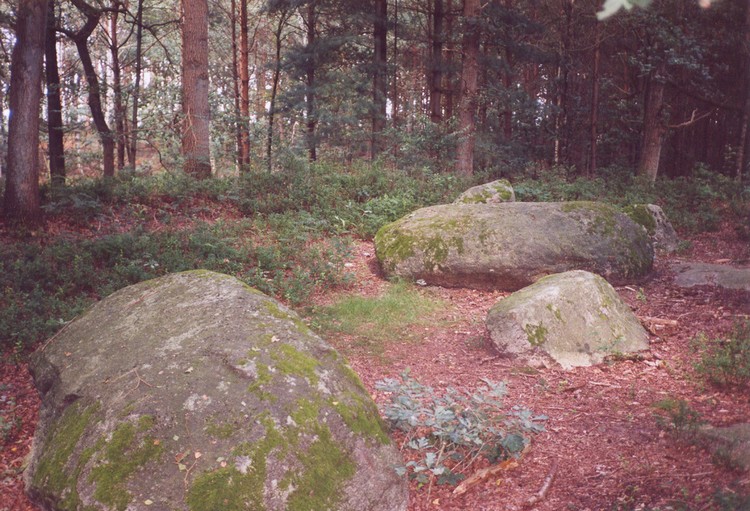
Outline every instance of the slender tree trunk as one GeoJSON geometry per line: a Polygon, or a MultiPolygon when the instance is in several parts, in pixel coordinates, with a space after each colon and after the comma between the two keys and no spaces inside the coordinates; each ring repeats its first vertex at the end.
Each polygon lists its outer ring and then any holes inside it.
{"type": "Polygon", "coordinates": [[[19,0],[16,13],[15,42],[11,59],[10,109],[13,113],[9,121],[8,146],[8,170],[5,189],[3,212],[7,220],[32,228],[41,224],[42,219],[39,191],[39,111],[41,96],[41,87],[45,32],[46,18],[47,0],[19,0]]]}
{"type": "Polygon", "coordinates": [[[237,168],[243,172],[242,143],[242,133],[244,120],[241,111],[240,88],[240,59],[238,59],[237,28],[237,7],[236,0],[231,0],[230,8],[231,14],[231,29],[232,61],[232,78],[234,97],[235,135],[235,160],[237,168]]]}
{"type": "Polygon", "coordinates": [[[658,173],[660,156],[663,143],[663,139],[666,129],[662,118],[664,99],[665,84],[662,78],[664,67],[663,65],[656,71],[651,73],[646,90],[646,98],[644,104],[644,112],[643,131],[641,152],[637,168],[639,174],[647,177],[651,182],[655,181],[658,173]]]}
{"type": "Polygon", "coordinates": [[[249,169],[250,161],[250,136],[249,132],[250,112],[249,81],[249,45],[248,0],[240,0],[240,92],[240,165],[243,170],[249,169]]]}
{"type": "Polygon", "coordinates": [[[375,159],[384,148],[383,135],[386,125],[387,91],[387,20],[387,0],[375,0],[374,39],[373,86],[373,111],[371,141],[371,159],[375,159]]]}
{"type": "Polygon", "coordinates": [[[462,50],[461,94],[459,108],[459,128],[461,132],[461,137],[457,149],[457,171],[464,175],[471,175],[474,171],[474,153],[476,130],[477,89],[479,70],[479,64],[478,60],[479,52],[480,35],[479,16],[481,8],[480,0],[464,0],[464,8],[463,12],[464,20],[462,50]]]}
{"type": "MultiPolygon", "coordinates": [[[[399,65],[396,65],[393,70],[392,85],[392,124],[394,128],[398,127],[399,123],[400,96],[398,74],[399,65]]],[[[392,56],[393,62],[398,62],[399,56],[399,47],[398,43],[399,37],[399,25],[398,18],[399,14],[398,10],[399,4],[399,0],[394,0],[394,10],[393,45],[392,56]]],[[[394,152],[398,151],[397,145],[394,145],[394,152]]]]}
{"type": "Polygon", "coordinates": [[[443,0],[434,0],[432,32],[431,56],[430,63],[431,68],[430,77],[430,117],[432,122],[437,123],[442,120],[442,69],[443,63],[442,55],[445,35],[444,34],[444,13],[443,0]]]}
{"type": "Polygon", "coordinates": [[[126,140],[125,139],[125,109],[123,104],[122,89],[121,69],[119,57],[118,22],[119,14],[118,10],[120,5],[118,0],[113,0],[112,5],[112,11],[110,21],[110,52],[112,60],[113,80],[113,94],[116,148],[117,167],[120,171],[125,165],[126,140]]]}
{"type": "MultiPolygon", "coordinates": [[[[0,114],[0,178],[4,177],[6,170],[6,157],[7,153],[5,144],[3,143],[7,141],[6,135],[7,131],[6,132],[5,116],[0,114]]],[[[5,111],[5,102],[6,100],[3,87],[0,87],[0,112],[5,111]]],[[[0,72],[0,80],[7,80],[6,76],[4,76],[4,73],[0,72]]]]}
{"type": "Polygon", "coordinates": [[[595,41],[592,78],[592,92],[591,101],[590,124],[589,164],[587,173],[590,178],[597,173],[597,150],[598,128],[599,95],[600,89],[600,65],[601,55],[600,26],[597,21],[594,28],[595,32],[595,41]]]}
{"type": "MultiPolygon", "coordinates": [[[[454,60],[455,49],[454,40],[454,18],[452,10],[453,0],[446,0],[446,27],[445,36],[446,40],[444,61],[447,69],[452,69],[454,60]]],[[[455,92],[454,81],[454,72],[450,70],[444,78],[445,114],[444,119],[452,119],[454,115],[455,92]]]]}
{"type": "Polygon", "coordinates": [[[572,22],[573,0],[562,0],[562,7],[565,25],[563,30],[557,74],[558,84],[559,90],[557,98],[557,113],[555,123],[555,141],[554,164],[561,164],[566,156],[566,150],[568,143],[568,105],[569,71],[570,50],[572,33],[572,22]]]}
{"type": "Polygon", "coordinates": [[[132,109],[130,123],[127,152],[129,165],[134,169],[137,167],[137,145],[139,136],[138,121],[139,104],[142,74],[142,61],[143,5],[143,0],[138,0],[136,16],[136,40],[135,71],[134,84],[132,96],[132,109]]]}
{"type": "Polygon", "coordinates": [[[45,52],[45,65],[47,105],[48,146],[51,182],[53,186],[64,186],[66,178],[64,151],[62,108],[60,88],[60,80],[58,68],[56,41],[54,0],[48,0],[47,4],[45,52]]]}
{"type": "Polygon", "coordinates": [[[284,25],[288,17],[287,11],[282,11],[279,15],[279,19],[278,24],[274,32],[275,42],[275,60],[273,73],[271,94],[268,115],[267,140],[266,143],[266,160],[268,172],[271,172],[273,168],[272,163],[273,141],[274,122],[276,98],[280,76],[281,62],[282,33],[284,25]]]}
{"type": "Polygon", "coordinates": [[[99,80],[88,47],[88,39],[98,25],[102,12],[81,0],[70,0],[75,6],[86,18],[86,24],[76,33],[65,32],[75,43],[88,85],[88,103],[95,126],[99,135],[103,151],[103,168],[105,177],[112,177],[115,173],[114,137],[106,121],[102,104],[99,80]]]}
{"type": "Polygon", "coordinates": [[[208,0],[182,0],[182,104],[183,114],[182,141],[183,167],[185,172],[200,179],[211,177],[209,118],[210,114],[208,101],[209,89],[208,62],[208,0]]]}
{"type": "Polygon", "coordinates": [[[744,42],[743,52],[745,72],[745,95],[741,120],[741,126],[735,165],[735,178],[738,182],[742,180],[746,163],[748,146],[750,143],[750,138],[748,134],[750,126],[750,0],[746,0],[745,7],[744,42]]]}
{"type": "Polygon", "coordinates": [[[254,66],[256,74],[256,96],[255,111],[258,118],[262,118],[266,116],[266,100],[267,96],[266,89],[266,79],[267,81],[266,69],[268,61],[266,50],[266,46],[269,36],[269,31],[265,25],[261,24],[258,29],[258,33],[257,42],[255,46],[255,61],[254,66]]]}
{"type": "Polygon", "coordinates": [[[317,122],[316,99],[316,74],[317,60],[314,56],[317,50],[315,48],[317,33],[317,17],[315,1],[310,1],[307,5],[307,10],[305,22],[307,31],[307,52],[309,60],[306,65],[306,141],[308,149],[308,157],[310,161],[317,161],[317,145],[316,136],[317,122]]]}

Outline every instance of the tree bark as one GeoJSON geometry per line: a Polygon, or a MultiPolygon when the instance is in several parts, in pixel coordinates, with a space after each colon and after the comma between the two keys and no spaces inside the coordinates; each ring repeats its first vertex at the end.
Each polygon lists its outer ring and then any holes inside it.
{"type": "Polygon", "coordinates": [[[38,159],[39,137],[39,111],[41,96],[42,64],[44,53],[45,30],[39,28],[46,25],[47,0],[19,0],[16,16],[15,36],[16,40],[11,57],[11,77],[9,106],[13,114],[10,119],[8,133],[8,169],[4,199],[4,215],[8,221],[30,228],[38,227],[42,220],[39,191],[39,163],[38,159]]]}
{"type": "Polygon", "coordinates": [[[130,123],[127,152],[129,164],[135,171],[137,164],[138,123],[138,117],[142,69],[142,54],[143,10],[143,0],[138,0],[136,16],[136,43],[135,66],[135,79],[132,96],[132,109],[130,123]]]}
{"type": "Polygon", "coordinates": [[[431,68],[430,77],[430,117],[432,122],[439,123],[442,119],[442,70],[443,62],[442,55],[445,35],[444,32],[444,13],[443,0],[434,0],[432,32],[431,56],[430,63],[431,68]]]}
{"type": "Polygon", "coordinates": [[[273,142],[273,136],[276,98],[280,76],[281,64],[281,58],[282,36],[283,28],[289,15],[287,11],[280,11],[278,23],[274,31],[275,43],[275,59],[272,82],[272,85],[268,115],[268,121],[266,147],[266,159],[267,169],[270,173],[273,168],[272,164],[273,142]]]}
{"type": "Polygon", "coordinates": [[[307,47],[308,61],[306,65],[306,139],[308,150],[308,159],[311,161],[317,161],[317,144],[316,135],[317,123],[316,100],[316,77],[317,59],[314,55],[316,51],[315,47],[317,35],[317,17],[315,1],[311,1],[307,4],[305,20],[307,36],[307,47]]]}
{"type": "Polygon", "coordinates": [[[107,123],[102,106],[100,87],[98,77],[92,61],[88,46],[88,39],[98,25],[102,12],[81,0],[70,0],[75,6],[86,18],[86,24],[76,33],[65,32],[75,43],[88,85],[88,103],[95,126],[100,137],[103,153],[103,169],[105,177],[111,177],[115,175],[114,150],[114,140],[113,135],[107,123]]]}
{"type": "Polygon", "coordinates": [[[386,125],[387,91],[387,0],[375,0],[374,36],[373,77],[373,111],[371,141],[371,159],[375,159],[384,148],[383,135],[386,125]]]}
{"type": "Polygon", "coordinates": [[[595,22],[594,33],[595,40],[592,79],[591,111],[590,112],[590,132],[589,155],[588,176],[591,177],[596,174],[597,168],[597,150],[598,128],[598,111],[599,107],[600,77],[601,44],[600,35],[600,26],[598,22],[595,22]]]}
{"type": "Polygon", "coordinates": [[[664,135],[666,130],[662,117],[664,100],[663,102],[665,85],[663,78],[664,65],[662,64],[657,71],[651,73],[647,85],[644,106],[644,119],[641,152],[637,168],[639,175],[645,176],[652,182],[656,181],[664,135]]]}
{"type": "Polygon", "coordinates": [[[112,0],[112,11],[110,21],[110,52],[112,60],[113,82],[113,98],[115,130],[117,167],[120,171],[125,165],[126,142],[125,135],[125,111],[122,94],[122,86],[121,69],[119,55],[118,21],[119,15],[119,0],[112,0]]]}
{"type": "Polygon", "coordinates": [[[745,70],[745,95],[741,120],[741,126],[735,165],[735,178],[739,183],[742,180],[746,163],[748,146],[750,142],[748,134],[750,130],[750,0],[746,0],[745,11],[744,36],[743,58],[745,70]]]}
{"type": "Polygon", "coordinates": [[[463,12],[464,20],[462,47],[461,95],[459,105],[459,128],[461,137],[457,149],[457,170],[460,175],[471,175],[474,171],[474,152],[476,132],[477,84],[478,86],[479,64],[478,60],[480,39],[479,15],[481,9],[480,0],[464,0],[464,8],[463,12]]]}
{"type": "Polygon", "coordinates": [[[211,177],[209,117],[208,34],[208,0],[182,0],[182,110],[183,114],[182,141],[183,168],[186,173],[200,179],[211,177]]]}
{"type": "Polygon", "coordinates": [[[240,85],[240,130],[239,134],[240,138],[240,165],[242,170],[248,170],[250,162],[250,136],[249,132],[250,112],[249,83],[249,39],[248,16],[248,0],[240,0],[240,61],[239,65],[240,85]]]}
{"type": "Polygon", "coordinates": [[[60,89],[60,80],[57,57],[54,0],[47,0],[45,55],[45,67],[47,106],[48,148],[51,181],[53,186],[64,186],[66,178],[64,151],[62,104],[60,89]]]}
{"type": "MultiPolygon", "coordinates": [[[[446,40],[444,61],[447,69],[452,69],[455,50],[453,39],[454,35],[454,18],[452,10],[453,0],[446,0],[446,29],[445,33],[446,40]]],[[[445,87],[443,95],[445,98],[445,119],[452,119],[454,115],[454,99],[455,95],[454,82],[454,73],[450,71],[444,79],[445,87]]]]}

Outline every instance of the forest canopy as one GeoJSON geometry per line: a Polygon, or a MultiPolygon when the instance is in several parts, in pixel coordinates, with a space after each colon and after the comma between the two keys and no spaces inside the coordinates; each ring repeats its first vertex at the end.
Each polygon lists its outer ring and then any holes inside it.
{"type": "MultiPolygon", "coordinates": [[[[433,171],[470,175],[480,172],[505,178],[532,169],[564,168],[568,175],[596,176],[616,167],[648,178],[690,176],[696,166],[741,179],[746,166],[750,93],[750,7],[739,0],[723,0],[711,3],[673,0],[646,3],[625,1],[453,0],[207,0],[191,2],[140,0],[22,0],[0,8],[0,173],[13,172],[11,99],[13,82],[21,84],[22,72],[12,73],[12,48],[25,35],[23,22],[31,14],[44,17],[36,46],[43,44],[44,66],[39,145],[20,166],[36,166],[34,180],[60,185],[79,176],[112,176],[122,172],[147,173],[179,169],[205,177],[279,168],[291,159],[349,162],[369,158],[397,168],[429,168],[433,171]]],[[[13,179],[7,181],[5,213],[12,216],[8,205],[13,179]]],[[[34,44],[26,42],[17,49],[29,51],[34,44]]]]}

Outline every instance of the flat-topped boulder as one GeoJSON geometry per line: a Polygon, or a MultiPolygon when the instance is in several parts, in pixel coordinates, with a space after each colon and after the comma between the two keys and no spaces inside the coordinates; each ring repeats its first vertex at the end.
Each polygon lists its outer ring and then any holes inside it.
{"type": "Polygon", "coordinates": [[[472,187],[461,194],[454,202],[454,204],[471,204],[492,203],[515,202],[515,193],[513,188],[509,181],[502,179],[472,187]]]}
{"type": "Polygon", "coordinates": [[[44,510],[186,510],[406,510],[408,484],[392,468],[404,462],[384,431],[374,402],[338,353],[308,329],[294,312],[232,277],[204,271],[175,274],[125,288],[106,298],[64,329],[35,356],[30,368],[43,399],[26,479],[28,495],[44,510]]]}
{"type": "Polygon", "coordinates": [[[495,304],[488,314],[486,325],[492,342],[501,353],[531,359],[541,355],[552,359],[565,369],[601,363],[607,355],[637,352],[648,348],[648,335],[627,304],[623,302],[609,283],[599,276],[586,271],[572,271],[545,277],[533,284],[514,293],[495,304]]]}
{"type": "Polygon", "coordinates": [[[729,290],[750,292],[750,268],[740,268],[721,264],[699,263],[681,263],[673,264],[672,268],[675,272],[674,284],[679,287],[686,288],[690,288],[698,286],[713,286],[729,290]]]}
{"type": "Polygon", "coordinates": [[[414,280],[421,279],[429,284],[484,289],[517,290],[546,275],[577,269],[598,273],[614,284],[633,283],[650,273],[653,261],[653,246],[645,230],[624,214],[607,204],[594,202],[536,203],[513,202],[498,204],[477,204],[443,205],[420,209],[397,221],[381,228],[375,238],[376,253],[385,274],[414,280]]]}

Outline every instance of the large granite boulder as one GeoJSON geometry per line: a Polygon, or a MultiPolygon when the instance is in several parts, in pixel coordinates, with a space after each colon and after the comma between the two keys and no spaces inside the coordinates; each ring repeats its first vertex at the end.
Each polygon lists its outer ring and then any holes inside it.
{"type": "Polygon", "coordinates": [[[660,206],[652,204],[638,204],[625,208],[624,212],[634,221],[646,229],[652,241],[656,251],[666,253],[671,253],[676,251],[679,245],[679,239],[675,230],[669,221],[666,215],[660,206]]]}
{"type": "Polygon", "coordinates": [[[28,495],[45,510],[193,510],[405,510],[407,506],[407,481],[397,476],[392,466],[400,464],[400,455],[383,430],[376,407],[358,379],[336,351],[309,330],[296,315],[272,299],[228,276],[201,271],[171,275],[122,289],[90,309],[41,349],[32,362],[32,372],[43,401],[26,479],[28,495]]]}
{"type": "Polygon", "coordinates": [[[607,204],[591,202],[541,203],[514,203],[486,204],[441,205],[421,209],[380,229],[375,238],[376,254],[386,275],[423,280],[429,284],[486,289],[517,290],[546,275],[577,269],[595,272],[618,284],[636,281],[650,272],[653,261],[653,248],[646,231],[625,215],[607,204]]]}
{"type": "Polygon", "coordinates": [[[598,275],[583,271],[572,271],[545,277],[534,284],[514,293],[495,304],[487,315],[486,324],[491,340],[501,353],[530,359],[540,355],[549,356],[565,369],[601,363],[607,355],[631,353],[648,348],[648,335],[630,309],[619,297],[610,284],[598,275]]]}
{"type": "Polygon", "coordinates": [[[454,202],[454,204],[470,204],[493,203],[515,202],[515,193],[513,188],[509,181],[503,179],[472,187],[461,194],[454,202]]]}

